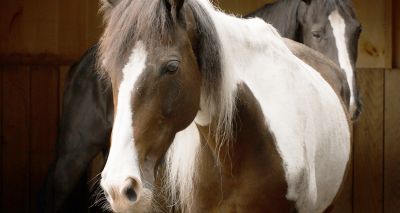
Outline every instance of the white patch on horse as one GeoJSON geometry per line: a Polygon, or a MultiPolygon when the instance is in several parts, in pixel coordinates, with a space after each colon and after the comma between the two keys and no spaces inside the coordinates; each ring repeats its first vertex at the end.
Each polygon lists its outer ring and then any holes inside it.
{"type": "Polygon", "coordinates": [[[338,58],[340,66],[345,71],[347,80],[349,85],[350,93],[350,115],[354,115],[357,108],[354,95],[354,88],[352,83],[354,79],[354,71],[350,61],[348,50],[346,43],[346,36],[345,34],[346,30],[346,26],[345,21],[340,14],[338,10],[334,10],[328,17],[331,25],[333,29],[333,33],[338,51],[338,58]]]}
{"type": "Polygon", "coordinates": [[[208,1],[201,1],[211,15],[219,35],[222,50],[221,55],[223,73],[227,79],[221,88],[226,88],[226,92],[234,93],[236,85],[242,81],[247,84],[261,105],[268,126],[275,137],[278,150],[282,157],[288,188],[287,198],[295,201],[299,212],[322,212],[333,200],[342,182],[350,152],[350,133],[345,111],[338,97],[328,83],[323,79],[319,73],[292,54],[274,28],[270,25],[257,18],[245,20],[230,16],[215,10],[208,1]]]}
{"type": "Polygon", "coordinates": [[[118,187],[118,191],[122,189],[124,182],[127,178],[135,178],[141,182],[138,158],[138,154],[134,144],[132,121],[132,116],[133,114],[131,105],[132,93],[136,80],[145,68],[145,66],[147,55],[144,44],[139,41],[134,47],[128,62],[122,70],[123,74],[122,80],[119,88],[117,109],[111,139],[112,143],[106,165],[102,173],[102,179],[101,183],[102,187],[106,189],[109,187],[118,187]]]}
{"type": "Polygon", "coordinates": [[[204,102],[204,98],[201,98],[200,105],[200,109],[197,114],[194,121],[195,121],[195,123],[201,126],[207,126],[211,123],[211,119],[212,113],[208,111],[205,103],[204,102]]]}

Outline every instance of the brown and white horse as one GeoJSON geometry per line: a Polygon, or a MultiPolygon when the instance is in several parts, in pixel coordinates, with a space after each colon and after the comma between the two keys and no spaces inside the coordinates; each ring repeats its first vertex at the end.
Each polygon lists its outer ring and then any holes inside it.
{"type": "Polygon", "coordinates": [[[350,130],[346,110],[337,94],[318,72],[294,55],[274,28],[259,19],[242,19],[227,15],[214,8],[208,0],[122,0],[111,10],[106,11],[106,28],[100,46],[100,59],[103,68],[112,81],[115,109],[115,116],[110,153],[102,175],[101,184],[111,208],[114,212],[152,212],[158,201],[159,185],[169,192],[165,205],[179,204],[182,212],[292,212],[322,212],[332,203],[342,183],[350,154],[350,130]],[[164,176],[164,182],[160,184],[155,180],[161,180],[164,176]]]}

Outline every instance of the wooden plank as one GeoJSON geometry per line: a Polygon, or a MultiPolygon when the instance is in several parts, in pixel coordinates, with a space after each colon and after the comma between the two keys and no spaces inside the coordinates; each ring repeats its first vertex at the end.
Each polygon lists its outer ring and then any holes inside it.
{"type": "Polygon", "coordinates": [[[99,0],[88,0],[88,8],[87,14],[88,18],[87,35],[88,36],[87,41],[88,41],[87,46],[90,47],[97,43],[103,31],[103,21],[102,16],[99,12],[99,6],[100,8],[99,0]]]}
{"type": "Polygon", "coordinates": [[[215,4],[220,6],[224,11],[235,14],[239,14],[244,15],[257,9],[267,3],[274,2],[274,0],[254,0],[248,1],[250,0],[245,1],[241,0],[218,0],[214,2],[216,3],[215,4]]]}
{"type": "Polygon", "coordinates": [[[46,176],[51,163],[53,161],[58,128],[59,95],[58,91],[59,85],[59,73],[56,67],[38,67],[32,67],[31,78],[31,129],[31,143],[30,150],[31,154],[30,167],[31,172],[30,175],[30,194],[31,210],[36,209],[37,199],[37,195],[43,185],[46,176]]]}
{"type": "Polygon", "coordinates": [[[58,46],[60,55],[63,57],[72,58],[79,58],[82,53],[88,48],[87,43],[87,5],[87,0],[70,0],[68,1],[60,1],[58,10],[59,16],[59,32],[58,30],[59,39],[58,46]]]}
{"type": "Polygon", "coordinates": [[[0,65],[25,65],[29,66],[34,65],[68,65],[74,63],[80,57],[74,57],[76,58],[70,57],[66,57],[53,54],[47,54],[47,53],[31,55],[33,54],[14,54],[10,53],[12,54],[0,54],[0,65]]]}
{"type": "Polygon", "coordinates": [[[57,5],[58,1],[50,0],[41,0],[40,4],[35,0],[3,0],[0,9],[0,37],[1,41],[0,50],[0,54],[9,53],[28,53],[32,54],[45,53],[56,53],[57,51],[57,11],[57,5]]]}
{"type": "Polygon", "coordinates": [[[384,86],[384,71],[379,69],[362,69],[358,71],[359,73],[358,84],[359,86],[364,108],[359,121],[355,124],[354,137],[354,178],[353,182],[354,204],[354,212],[367,213],[381,213],[383,208],[383,134],[384,86]]]}
{"type": "Polygon", "coordinates": [[[2,212],[29,212],[29,160],[30,156],[29,149],[29,135],[30,129],[29,125],[30,109],[30,94],[29,90],[30,86],[30,73],[28,67],[21,67],[13,66],[11,67],[3,67],[1,71],[3,74],[3,91],[8,91],[3,93],[3,100],[5,104],[3,110],[3,129],[4,137],[2,166],[3,170],[3,178],[2,182],[4,199],[2,201],[2,212]]]}
{"type": "Polygon", "coordinates": [[[389,213],[395,213],[399,212],[400,208],[400,134],[400,70],[393,71],[387,71],[385,76],[386,80],[385,105],[385,160],[384,169],[385,167],[384,176],[384,212],[389,213]]]}
{"type": "Polygon", "coordinates": [[[4,209],[2,207],[3,193],[3,170],[3,145],[4,141],[3,128],[3,73],[2,71],[3,69],[0,65],[0,209],[4,209]]]}
{"type": "Polygon", "coordinates": [[[392,9],[393,5],[392,0],[385,0],[385,30],[384,32],[386,37],[385,38],[385,68],[390,69],[393,67],[393,47],[392,49],[393,41],[393,18],[392,14],[393,10],[392,9]]]}
{"type": "Polygon", "coordinates": [[[60,118],[61,116],[63,104],[63,100],[66,80],[70,67],[68,66],[62,66],[60,67],[59,82],[59,90],[58,88],[59,94],[59,108],[60,118]]]}
{"type": "Polygon", "coordinates": [[[332,210],[332,213],[352,213],[353,211],[353,166],[352,159],[350,159],[351,163],[350,161],[349,170],[347,176],[344,180],[344,183],[342,191],[340,192],[332,210]]]}
{"type": "Polygon", "coordinates": [[[385,49],[391,46],[391,34],[388,35],[390,26],[386,25],[391,11],[386,11],[387,6],[387,2],[392,0],[379,1],[373,0],[353,0],[353,4],[355,8],[357,16],[361,23],[362,23],[363,29],[359,43],[359,55],[358,60],[357,67],[364,68],[383,68],[391,66],[391,62],[387,61],[392,51],[385,49]]]}
{"type": "Polygon", "coordinates": [[[396,12],[400,10],[400,1],[396,0],[393,3],[392,11],[393,17],[393,52],[394,68],[400,68],[400,13],[398,12],[396,12]]]}
{"type": "Polygon", "coordinates": [[[58,54],[58,27],[59,29],[58,22],[59,17],[58,14],[58,8],[59,0],[40,0],[40,4],[35,0],[28,0],[33,2],[33,7],[35,11],[36,15],[36,19],[33,24],[35,25],[35,33],[34,37],[35,47],[33,53],[37,54],[39,53],[54,54],[58,54]]]}
{"type": "Polygon", "coordinates": [[[26,37],[31,34],[35,31],[34,26],[29,19],[32,20],[34,19],[34,15],[33,10],[28,9],[29,5],[28,3],[22,0],[5,0],[2,4],[0,11],[0,38],[2,42],[0,42],[0,53],[17,52],[27,52],[27,50],[32,49],[32,44],[30,40],[26,37]],[[27,23],[31,23],[30,25],[27,23]]]}

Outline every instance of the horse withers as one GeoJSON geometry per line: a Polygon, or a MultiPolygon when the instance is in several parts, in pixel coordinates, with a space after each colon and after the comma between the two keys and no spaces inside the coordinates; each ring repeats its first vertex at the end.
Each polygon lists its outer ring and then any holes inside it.
{"type": "Polygon", "coordinates": [[[207,0],[170,0],[138,1],[121,0],[119,4],[106,12],[106,28],[100,44],[100,60],[106,75],[110,77],[113,87],[115,114],[110,153],[102,175],[101,184],[111,208],[114,212],[150,212],[155,202],[156,182],[161,179],[159,169],[166,168],[162,187],[169,190],[167,205],[179,204],[183,212],[293,212],[322,212],[331,205],[341,185],[350,156],[350,128],[345,106],[332,88],[316,71],[293,54],[275,29],[259,19],[242,19],[227,15],[217,10],[207,0]]]}

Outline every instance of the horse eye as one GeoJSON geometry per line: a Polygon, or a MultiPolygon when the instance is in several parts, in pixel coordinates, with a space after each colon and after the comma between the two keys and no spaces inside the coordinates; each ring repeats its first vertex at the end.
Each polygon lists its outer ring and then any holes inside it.
{"type": "Polygon", "coordinates": [[[313,31],[312,34],[313,37],[317,39],[321,39],[321,32],[319,31],[313,31]]]}
{"type": "Polygon", "coordinates": [[[165,70],[166,73],[170,73],[170,74],[174,73],[178,70],[180,62],[176,60],[175,60],[168,62],[168,63],[165,70]]]}

